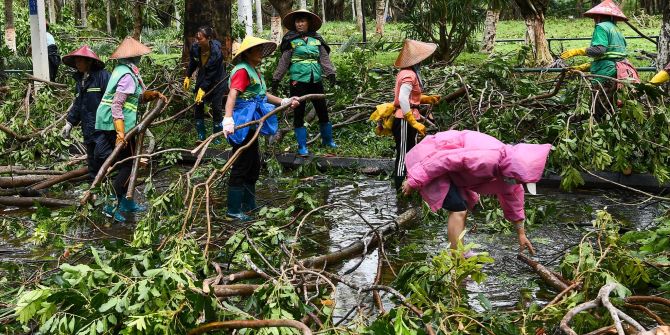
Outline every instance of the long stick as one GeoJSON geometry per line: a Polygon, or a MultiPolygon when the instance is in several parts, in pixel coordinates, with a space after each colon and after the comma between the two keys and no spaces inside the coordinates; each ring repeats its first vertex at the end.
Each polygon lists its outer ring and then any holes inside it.
{"type": "MultiPolygon", "coordinates": [[[[124,143],[119,143],[112,152],[103,164],[97,174],[88,191],[83,196],[79,203],[82,205],[89,201],[92,195],[92,190],[99,185],[103,178],[107,175],[109,168],[126,144],[124,143]]],[[[137,133],[142,131],[147,128],[156,117],[162,112],[164,104],[162,100],[159,100],[153,110],[146,115],[139,124],[134,127],[125,134],[125,138],[128,140],[132,139],[137,133]]]]}
{"type": "Polygon", "coordinates": [[[653,39],[654,38],[649,37],[642,32],[637,28],[627,21],[624,21],[629,27],[642,37],[650,41],[656,45],[658,45],[657,40],[653,39]]]}
{"type": "MultiPolygon", "coordinates": [[[[137,175],[139,168],[140,156],[137,156],[133,161],[131,172],[129,179],[128,189],[127,190],[126,199],[133,200],[134,191],[136,183],[137,175]]],[[[138,139],[136,145],[136,149],[135,154],[139,155],[141,152],[143,144],[145,132],[141,132],[138,136],[138,139]]]]}
{"type": "Polygon", "coordinates": [[[544,266],[537,262],[532,260],[526,256],[522,254],[518,254],[517,258],[525,263],[534,269],[539,276],[549,285],[558,290],[562,292],[567,290],[569,286],[565,284],[562,280],[544,266]]]}
{"type": "Polygon", "coordinates": [[[37,203],[43,206],[54,207],[69,206],[73,206],[77,204],[76,201],[51,198],[39,197],[22,197],[0,196],[0,205],[11,206],[26,207],[30,207],[37,203]]]}
{"type": "Polygon", "coordinates": [[[88,167],[84,167],[74,170],[68,172],[43,181],[30,187],[30,189],[35,190],[39,190],[47,188],[59,183],[75,178],[83,176],[88,173],[88,167]]]}
{"type": "Polygon", "coordinates": [[[262,328],[291,327],[300,330],[305,335],[311,335],[312,333],[310,329],[303,323],[298,321],[285,319],[280,319],[276,320],[242,320],[220,321],[208,323],[198,327],[188,332],[188,335],[198,335],[206,333],[213,330],[222,329],[238,329],[251,328],[255,329],[262,328]]]}

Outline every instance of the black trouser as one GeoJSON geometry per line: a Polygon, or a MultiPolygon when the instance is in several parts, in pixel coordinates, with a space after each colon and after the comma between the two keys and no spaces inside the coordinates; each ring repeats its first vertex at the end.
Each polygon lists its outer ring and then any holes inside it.
{"type": "Polygon", "coordinates": [[[395,167],[393,175],[396,189],[399,189],[406,175],[405,158],[406,153],[416,145],[416,139],[417,131],[407,123],[406,119],[394,118],[392,127],[392,131],[395,142],[395,149],[396,153],[395,162],[395,167]]]}
{"type": "MultiPolygon", "coordinates": [[[[242,186],[245,184],[250,184],[254,185],[259,178],[261,165],[258,140],[255,140],[247,149],[243,151],[232,166],[228,184],[230,186],[242,186]]],[[[249,129],[249,132],[244,140],[241,144],[235,144],[231,143],[232,148],[231,155],[233,154],[243,146],[250,142],[255,132],[255,128],[252,129],[249,129]]]]}
{"type": "Polygon", "coordinates": [[[194,119],[204,119],[205,103],[209,103],[211,107],[212,119],[214,124],[221,123],[223,119],[223,98],[226,92],[221,88],[216,88],[215,91],[202,100],[203,102],[195,106],[194,119]]]}
{"type": "MultiPolygon", "coordinates": [[[[116,131],[103,131],[97,130],[94,135],[95,139],[94,160],[94,164],[95,174],[97,174],[102,165],[111,154],[115,147],[116,135],[116,131]]],[[[114,192],[117,197],[125,197],[133,162],[132,160],[129,160],[117,166],[116,170],[117,174],[113,181],[113,186],[114,192]]],[[[135,148],[135,143],[134,139],[129,141],[116,158],[115,162],[119,161],[132,156],[135,148]]]]}
{"type": "Polygon", "coordinates": [[[56,78],[59,66],[61,63],[61,58],[58,49],[56,45],[49,45],[47,49],[48,51],[48,61],[50,81],[54,82],[56,78]]]}
{"type": "MultiPolygon", "coordinates": [[[[290,95],[298,97],[308,94],[324,94],[324,88],[322,82],[310,83],[305,83],[296,81],[292,81],[290,87],[290,95]]],[[[327,106],[325,99],[310,100],[314,107],[320,123],[324,123],[329,122],[327,106]]],[[[298,107],[294,109],[294,128],[304,127],[304,121],[306,105],[305,103],[301,103],[298,107]]]]}
{"type": "Polygon", "coordinates": [[[95,169],[95,149],[96,147],[95,138],[85,140],[84,144],[86,148],[87,157],[88,171],[89,178],[94,179],[96,175],[99,168],[95,169]]]}

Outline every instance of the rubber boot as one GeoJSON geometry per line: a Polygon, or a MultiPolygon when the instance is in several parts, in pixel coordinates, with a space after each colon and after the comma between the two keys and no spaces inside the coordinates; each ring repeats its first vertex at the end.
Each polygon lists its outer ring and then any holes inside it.
{"type": "Polygon", "coordinates": [[[122,215],[120,210],[119,209],[120,205],[117,205],[121,202],[120,201],[115,205],[109,203],[104,206],[102,211],[105,216],[109,217],[113,217],[114,220],[121,223],[125,223],[126,222],[126,218],[122,215]]]}
{"type": "Polygon", "coordinates": [[[257,206],[256,205],[256,201],[255,190],[256,186],[255,183],[251,184],[247,183],[249,184],[244,184],[244,193],[242,201],[242,211],[246,213],[255,210],[257,206]]]}
{"type": "Polygon", "coordinates": [[[119,202],[119,211],[127,213],[131,213],[142,212],[146,210],[146,207],[138,204],[133,200],[126,199],[125,197],[121,197],[121,198],[119,202]]]}
{"type": "Polygon", "coordinates": [[[336,148],[338,147],[334,141],[333,139],[332,132],[332,125],[329,121],[324,123],[320,123],[320,131],[323,145],[330,148],[336,148]]]}
{"type": "Polygon", "coordinates": [[[308,156],[309,154],[307,147],[307,129],[304,127],[300,127],[294,129],[296,139],[298,146],[298,152],[297,150],[298,155],[303,156],[308,156]]]}
{"type": "Polygon", "coordinates": [[[244,187],[236,186],[229,186],[228,190],[227,203],[227,216],[237,219],[241,221],[248,221],[252,219],[241,211],[244,194],[244,187]]]}
{"type": "MultiPolygon", "coordinates": [[[[213,122],[212,129],[213,134],[216,133],[221,132],[223,129],[222,123],[220,122],[213,122]]],[[[212,141],[213,144],[218,145],[222,143],[221,136],[219,136],[212,141]]]]}
{"type": "Polygon", "coordinates": [[[204,141],[206,136],[205,124],[203,119],[196,119],[195,122],[195,128],[197,133],[198,141],[204,141]]]}

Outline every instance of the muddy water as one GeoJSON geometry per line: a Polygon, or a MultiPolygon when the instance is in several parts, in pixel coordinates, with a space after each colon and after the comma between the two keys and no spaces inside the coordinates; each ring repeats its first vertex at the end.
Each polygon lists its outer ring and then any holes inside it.
{"type": "MultiPolygon", "coordinates": [[[[544,264],[556,266],[565,250],[578,243],[583,235],[589,230],[594,211],[606,207],[616,218],[628,223],[630,229],[645,229],[658,214],[655,206],[650,203],[639,203],[645,198],[629,193],[611,190],[590,190],[566,194],[552,188],[539,187],[539,196],[527,197],[527,208],[552,206],[555,210],[546,221],[528,227],[528,235],[538,252],[536,259],[544,264]]],[[[316,177],[309,182],[319,190],[314,196],[324,203],[343,203],[350,207],[337,207],[326,210],[324,219],[318,219],[306,226],[301,236],[309,238],[311,242],[309,248],[312,253],[319,254],[335,251],[357,240],[372,227],[388,222],[412,205],[403,200],[398,200],[389,181],[365,177],[354,180],[336,180],[316,177]]],[[[479,295],[486,297],[495,308],[514,308],[517,304],[533,301],[544,302],[554,297],[527,267],[516,260],[517,240],[514,233],[503,234],[484,229],[485,217],[480,213],[469,217],[466,241],[478,244],[477,250],[489,252],[496,262],[485,267],[488,278],[481,285],[470,281],[466,285],[470,306],[477,310],[482,310],[479,295]]],[[[406,262],[428,259],[448,246],[445,222],[417,222],[413,228],[392,239],[387,245],[387,252],[393,267],[396,271],[406,262]]],[[[26,237],[12,238],[0,232],[0,264],[19,262],[57,262],[60,255],[47,249],[35,248],[26,237]]],[[[339,284],[335,298],[337,305],[335,312],[336,320],[346,314],[352,307],[362,302],[364,306],[373,306],[371,296],[362,296],[339,284]]],[[[360,285],[371,284],[377,273],[378,255],[375,251],[365,257],[356,270],[345,276],[360,285]]],[[[80,236],[91,238],[105,238],[109,235],[128,238],[132,235],[133,222],[105,226],[101,221],[100,226],[107,236],[93,229],[80,236]]],[[[274,182],[270,181],[259,185],[259,202],[284,202],[289,193],[274,182]]],[[[0,208],[0,220],[7,219],[29,222],[32,212],[13,208],[0,208]]],[[[336,270],[342,275],[359,263],[360,258],[346,262],[336,270]]],[[[386,266],[382,273],[383,282],[387,283],[392,279],[391,270],[386,266]]]]}
{"type": "MultiPolygon", "coordinates": [[[[544,222],[527,227],[527,235],[534,245],[537,252],[535,259],[544,264],[556,266],[564,252],[574,246],[590,228],[594,212],[605,207],[616,218],[629,224],[628,229],[643,229],[650,224],[658,213],[652,204],[628,205],[645,199],[637,195],[613,190],[590,190],[566,194],[552,188],[539,188],[538,197],[526,196],[527,207],[556,208],[544,222]]],[[[486,297],[494,308],[513,308],[519,304],[534,301],[542,303],[552,299],[555,293],[549,292],[534,273],[516,259],[518,243],[515,233],[503,234],[484,229],[485,216],[481,213],[468,217],[466,243],[472,242],[478,245],[476,250],[488,252],[495,260],[494,264],[487,265],[484,270],[488,276],[485,282],[478,284],[470,281],[466,285],[471,309],[482,310],[480,294],[486,297]],[[479,229],[471,229],[476,225],[479,229]]],[[[336,251],[363,236],[369,229],[368,224],[374,226],[387,222],[409,205],[400,200],[399,204],[389,181],[364,179],[353,182],[349,181],[338,182],[324,190],[323,197],[329,203],[341,202],[350,205],[366,219],[367,223],[359,217],[350,209],[342,207],[328,211],[326,223],[328,229],[318,229],[313,239],[320,240],[325,251],[336,251]]],[[[419,223],[389,245],[387,252],[396,271],[407,261],[415,261],[427,259],[448,247],[446,222],[419,223]]],[[[346,277],[360,285],[371,284],[374,280],[377,270],[378,256],[376,251],[366,257],[357,269],[346,277]]],[[[351,307],[359,303],[360,296],[343,285],[339,285],[336,300],[338,304],[335,313],[336,319],[347,313],[351,307]]],[[[342,265],[338,270],[340,274],[357,265],[360,259],[353,259],[342,265]]],[[[371,296],[362,300],[365,306],[373,306],[371,296]]],[[[385,267],[383,279],[390,279],[390,270],[385,267]]]]}

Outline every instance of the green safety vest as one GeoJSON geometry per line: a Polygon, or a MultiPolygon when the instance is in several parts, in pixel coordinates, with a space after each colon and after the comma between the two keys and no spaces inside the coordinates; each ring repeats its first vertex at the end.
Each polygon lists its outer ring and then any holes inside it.
{"type": "MultiPolygon", "coordinates": [[[[592,37],[591,46],[598,46],[596,45],[606,46],[606,52],[602,56],[595,58],[591,65],[590,71],[595,74],[612,77],[616,77],[616,62],[625,59],[627,56],[625,38],[614,23],[609,21],[605,21],[597,24],[592,37]]],[[[601,81],[606,79],[600,78],[595,81],[601,81]]]]}
{"type": "Polygon", "coordinates": [[[289,68],[291,81],[296,81],[306,83],[312,82],[316,83],[321,81],[322,69],[319,62],[321,42],[317,39],[308,36],[306,41],[302,38],[298,38],[291,41],[291,45],[293,49],[290,70],[289,68]]]}
{"type": "Polygon", "coordinates": [[[122,107],[124,118],[125,132],[127,132],[135,126],[137,122],[137,113],[140,96],[142,92],[142,88],[137,77],[132,71],[130,67],[123,64],[116,66],[111,75],[105,92],[96,112],[95,130],[115,130],[113,122],[111,107],[118,83],[125,74],[130,74],[134,81],[135,85],[135,90],[134,94],[128,96],[122,107]]]}
{"type": "Polygon", "coordinates": [[[250,83],[244,92],[238,95],[238,98],[248,100],[254,99],[257,96],[265,96],[267,91],[265,82],[263,77],[249,64],[245,61],[242,61],[236,65],[231,72],[228,82],[230,88],[231,80],[236,72],[242,69],[246,70],[249,77],[250,83]]]}

